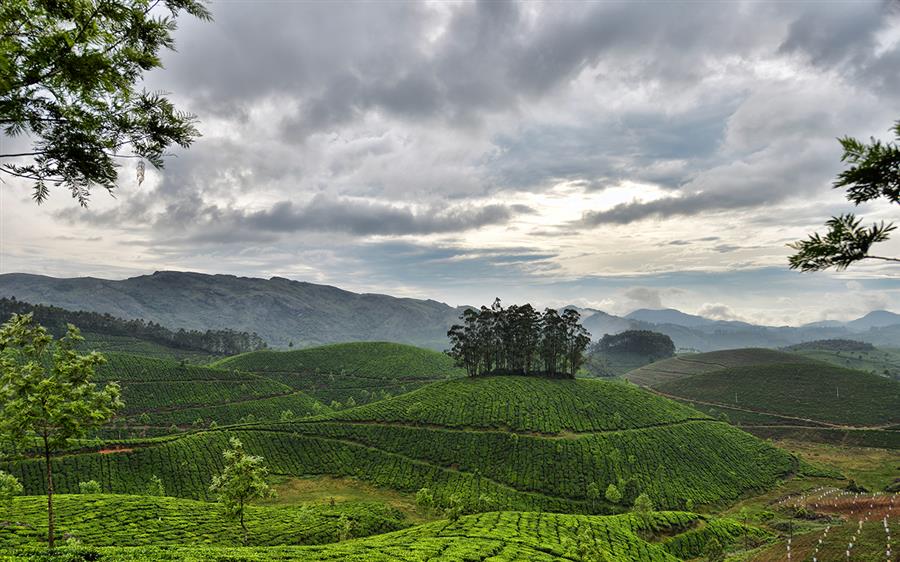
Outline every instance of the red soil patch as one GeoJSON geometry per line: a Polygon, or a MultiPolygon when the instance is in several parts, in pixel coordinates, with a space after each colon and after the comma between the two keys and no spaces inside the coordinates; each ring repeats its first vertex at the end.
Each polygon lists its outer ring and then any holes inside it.
{"type": "Polygon", "coordinates": [[[111,449],[104,449],[98,450],[99,454],[109,454],[118,453],[131,452],[134,450],[131,448],[113,448],[111,449]]]}

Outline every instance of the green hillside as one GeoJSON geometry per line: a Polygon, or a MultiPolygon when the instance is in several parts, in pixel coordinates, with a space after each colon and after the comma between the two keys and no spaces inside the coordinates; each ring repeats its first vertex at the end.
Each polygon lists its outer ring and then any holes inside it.
{"type": "MultiPolygon", "coordinates": [[[[265,456],[273,474],[300,476],[321,474],[352,477],[407,493],[430,487],[440,505],[448,505],[453,495],[470,511],[482,511],[488,507],[504,509],[612,513],[623,510],[642,490],[664,509],[733,500],[749,491],[767,488],[799,469],[798,461],[792,456],[726,424],[706,418],[692,409],[619,383],[599,381],[568,381],[511,377],[477,378],[433,384],[414,393],[329,416],[287,423],[250,425],[237,428],[192,434],[110,454],[79,453],[54,460],[58,491],[75,492],[78,482],[94,478],[109,492],[132,493],[145,489],[152,474],[161,476],[169,493],[182,497],[205,499],[211,476],[217,472],[228,435],[238,435],[250,453],[265,456]],[[604,490],[611,484],[621,487],[625,499],[621,506],[590,496],[591,487],[604,490]],[[472,418],[465,425],[460,406],[473,405],[472,418]]],[[[0,465],[20,477],[30,494],[44,491],[40,462],[34,459],[0,465]]]]}
{"type": "MultiPolygon", "coordinates": [[[[224,517],[217,506],[204,502],[174,498],[125,495],[61,495],[54,498],[60,533],[92,546],[156,546],[194,544],[241,545],[241,529],[234,522],[224,517]]],[[[273,507],[250,506],[247,515],[247,524],[252,531],[250,535],[253,545],[321,544],[339,541],[345,531],[342,516],[349,521],[347,539],[398,530],[408,526],[399,512],[376,502],[333,506],[273,507]]],[[[46,498],[34,496],[16,498],[0,521],[4,528],[0,536],[0,549],[40,545],[46,538],[46,498]]]]}
{"type": "Polygon", "coordinates": [[[727,368],[751,365],[767,365],[787,363],[802,363],[811,361],[796,354],[762,348],[745,348],[739,349],[716,351],[705,353],[683,355],[662,360],[636,369],[625,374],[626,379],[641,386],[654,387],[662,383],[681,378],[707,372],[712,372],[727,368]]]}
{"type": "Polygon", "coordinates": [[[218,361],[213,366],[224,369],[233,369],[261,374],[304,392],[327,404],[335,401],[346,403],[349,397],[359,404],[410,391],[433,381],[463,376],[465,371],[456,367],[453,360],[443,353],[402,344],[383,342],[360,342],[329,345],[293,351],[281,351],[265,350],[243,354],[218,361]]]}
{"type": "Polygon", "coordinates": [[[105,354],[108,362],[99,368],[96,377],[98,381],[118,381],[122,387],[122,397],[125,404],[120,423],[131,427],[142,426],[168,427],[172,425],[188,426],[201,419],[204,426],[214,421],[218,424],[236,423],[250,414],[257,420],[278,420],[285,410],[298,417],[327,410],[310,397],[284,384],[253,374],[238,371],[212,368],[166,360],[114,352],[105,354]]]}
{"type": "MultiPolygon", "coordinates": [[[[192,545],[173,548],[102,548],[92,553],[92,559],[107,562],[225,561],[381,561],[462,560],[521,561],[582,560],[586,559],[649,562],[667,562],[696,557],[702,554],[707,543],[714,538],[726,546],[743,540],[762,541],[770,536],[765,532],[744,526],[730,519],[716,519],[684,512],[656,512],[643,517],[627,515],[601,517],[545,513],[491,512],[461,518],[456,521],[439,521],[377,536],[322,546],[257,548],[222,548],[192,545]]],[[[41,551],[21,551],[6,554],[0,549],[0,561],[40,559],[53,562],[41,551]]]]}
{"type": "Polygon", "coordinates": [[[849,351],[845,350],[813,349],[791,350],[795,353],[811,359],[827,362],[842,367],[870,372],[870,373],[880,375],[900,381],[900,349],[885,349],[877,348],[870,350],[857,350],[849,351]]]}
{"type": "Polygon", "coordinates": [[[729,368],[713,372],[707,372],[658,384],[653,388],[667,394],[691,400],[710,402],[757,411],[840,425],[871,426],[900,423],[900,384],[872,374],[819,363],[793,363],[729,368]]]}
{"type": "Polygon", "coordinates": [[[85,340],[79,347],[86,351],[96,351],[106,354],[116,352],[134,354],[146,357],[175,361],[185,361],[196,364],[204,364],[221,358],[221,355],[216,355],[204,351],[180,349],[157,342],[132,336],[103,334],[88,332],[81,332],[85,340]]]}

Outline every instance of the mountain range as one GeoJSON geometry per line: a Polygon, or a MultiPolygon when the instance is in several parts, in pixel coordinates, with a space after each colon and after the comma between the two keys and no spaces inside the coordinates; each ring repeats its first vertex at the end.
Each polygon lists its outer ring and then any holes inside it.
{"type": "MultiPolygon", "coordinates": [[[[140,318],[174,329],[230,329],[257,333],[274,347],[315,345],[335,342],[375,340],[401,342],[437,349],[446,348],[446,332],[464,309],[433,300],[399,298],[383,294],[355,293],[334,287],[274,277],[267,279],[171,271],[161,271],[118,281],[90,277],[58,278],[22,273],[0,274],[0,295],[32,303],[53,305],[68,309],[100,312],[127,319],[140,318]]],[[[780,347],[817,339],[850,338],[885,347],[900,347],[900,315],[879,309],[849,322],[826,321],[795,327],[758,326],[746,322],[715,320],[670,309],[638,309],[623,317],[595,309],[574,307],[582,313],[584,326],[597,338],[631,329],[652,330],[670,335],[678,348],[705,351],[742,347],[780,347]]]]}

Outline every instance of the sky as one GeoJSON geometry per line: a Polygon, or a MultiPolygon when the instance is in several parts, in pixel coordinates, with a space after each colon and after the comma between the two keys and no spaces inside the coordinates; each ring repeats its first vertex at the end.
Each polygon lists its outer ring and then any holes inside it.
{"type": "MultiPolygon", "coordinates": [[[[214,22],[180,18],[176,45],[144,80],[199,118],[202,135],[189,150],[174,149],[162,170],[150,169],[139,186],[133,161],[124,161],[115,198],[98,191],[85,211],[60,190],[38,208],[27,185],[8,180],[0,189],[0,271],[118,279],[168,269],[262,277],[278,276],[369,292],[440,300],[455,305],[529,301],[541,306],[576,304],[621,314],[637,308],[671,307],[716,318],[780,325],[856,317],[872,309],[900,309],[900,286],[896,266],[863,263],[845,272],[802,274],[787,269],[788,244],[816,230],[832,215],[854,210],[869,221],[897,219],[896,208],[872,202],[855,209],[831,184],[842,168],[838,136],[890,139],[889,129],[900,116],[900,7],[897,2],[410,2],[219,1],[210,4],[214,22]]],[[[900,237],[879,247],[879,254],[900,255],[900,237]]],[[[0,138],[7,147],[24,140],[0,138]]]]}

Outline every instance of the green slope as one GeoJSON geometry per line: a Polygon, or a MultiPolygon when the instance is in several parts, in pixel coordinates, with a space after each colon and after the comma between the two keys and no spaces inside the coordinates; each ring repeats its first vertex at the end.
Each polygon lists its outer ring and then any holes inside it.
{"type": "Polygon", "coordinates": [[[258,375],[232,370],[218,369],[167,360],[114,352],[105,354],[108,362],[98,369],[96,378],[98,382],[117,381],[121,384],[125,408],[121,413],[119,423],[131,426],[147,426],[168,427],[172,425],[185,426],[201,419],[205,425],[213,421],[219,424],[235,423],[249,415],[258,420],[278,420],[283,411],[290,411],[298,417],[327,410],[310,397],[284,384],[258,375]]]}
{"type": "MultiPolygon", "coordinates": [[[[174,498],[124,495],[59,495],[54,498],[54,507],[57,519],[57,533],[94,546],[156,546],[194,544],[242,545],[242,534],[239,524],[223,516],[217,506],[204,502],[174,498]]],[[[366,536],[398,530],[408,526],[400,512],[378,503],[353,503],[334,506],[272,507],[249,506],[246,515],[252,545],[293,545],[338,542],[345,531],[341,516],[349,521],[349,538],[366,536]]],[[[42,544],[46,539],[46,499],[38,496],[17,497],[0,518],[0,549],[42,544]]]]}
{"type": "Polygon", "coordinates": [[[754,365],[769,365],[787,363],[807,363],[813,361],[796,354],[762,348],[744,348],[740,349],[725,350],[696,354],[688,354],[662,360],[633,370],[625,374],[624,378],[639,385],[652,387],[687,376],[716,371],[727,368],[754,365]]]}
{"type": "Polygon", "coordinates": [[[390,395],[402,394],[433,381],[463,376],[464,371],[456,367],[452,359],[443,353],[402,344],[383,342],[360,342],[337,344],[292,351],[277,351],[267,350],[243,354],[217,361],[213,367],[258,373],[305,392],[327,404],[334,400],[345,404],[351,396],[356,403],[365,403],[390,395]]]}
{"type": "MultiPolygon", "coordinates": [[[[322,546],[261,548],[212,548],[193,545],[179,548],[102,548],[92,559],[108,562],[223,561],[410,561],[432,560],[457,561],[518,561],[583,560],[585,554],[599,560],[666,562],[697,557],[714,537],[726,547],[747,536],[752,540],[765,540],[769,536],[762,531],[745,527],[730,519],[713,519],[691,513],[673,512],[653,513],[644,518],[628,515],[601,517],[540,513],[493,512],[459,518],[456,522],[440,521],[382,535],[322,546]]],[[[36,551],[21,551],[0,553],[0,560],[30,560],[47,554],[36,551]]],[[[54,558],[39,558],[51,562],[54,558]]]]}
{"type": "Polygon", "coordinates": [[[792,350],[797,354],[808,358],[826,362],[842,367],[865,371],[897,380],[900,380],[900,350],[892,349],[857,350],[853,351],[818,349],[792,350]]]}
{"type": "Polygon", "coordinates": [[[692,400],[712,402],[785,416],[810,419],[815,421],[843,425],[870,426],[900,423],[900,384],[876,375],[829,365],[812,364],[786,364],[740,367],[700,374],[657,385],[655,389],[668,394],[692,400]]]}
{"type": "MultiPolygon", "coordinates": [[[[81,453],[54,460],[59,491],[75,491],[79,480],[96,479],[108,491],[127,493],[144,490],[152,474],[161,476],[169,492],[180,497],[205,498],[211,476],[219,471],[221,453],[230,433],[239,436],[251,453],[264,456],[275,474],[302,476],[320,474],[355,477],[382,486],[408,492],[431,487],[439,503],[446,505],[454,495],[471,511],[489,508],[575,512],[617,512],[624,507],[590,499],[588,491],[593,483],[603,490],[610,484],[621,486],[628,502],[643,490],[661,507],[681,508],[690,500],[696,504],[732,501],[748,491],[767,488],[799,469],[796,458],[726,424],[708,419],[684,406],[619,383],[599,381],[562,381],[517,377],[498,377],[433,384],[415,393],[326,417],[287,423],[254,425],[189,435],[112,454],[81,453]],[[473,405],[472,417],[466,418],[459,405],[473,405]],[[467,419],[478,426],[459,425],[467,419]]],[[[43,491],[40,461],[33,459],[0,465],[19,476],[31,494],[43,491]]]]}

